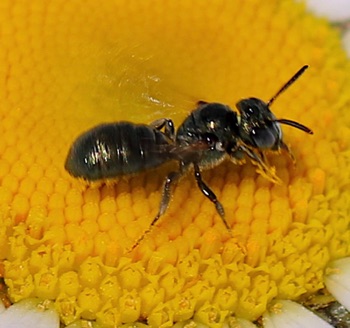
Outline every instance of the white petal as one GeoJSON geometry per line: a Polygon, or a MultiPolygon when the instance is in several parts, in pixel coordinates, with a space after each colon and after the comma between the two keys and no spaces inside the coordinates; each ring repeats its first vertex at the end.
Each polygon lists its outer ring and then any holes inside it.
{"type": "Polygon", "coordinates": [[[15,304],[11,306],[0,314],[0,328],[59,328],[59,317],[56,311],[52,309],[41,309],[37,307],[40,301],[34,300],[25,300],[15,304]]]}
{"type": "Polygon", "coordinates": [[[341,22],[350,19],[350,4],[349,0],[306,0],[306,5],[309,10],[315,14],[322,17],[327,17],[330,21],[335,22],[341,22]]]}
{"type": "Polygon", "coordinates": [[[2,301],[0,299],[0,314],[5,311],[5,307],[2,301]]]}
{"type": "Polygon", "coordinates": [[[295,302],[287,300],[283,300],[278,302],[272,311],[268,312],[263,316],[264,328],[334,328],[332,326],[310,311],[301,305],[295,302]]]}
{"type": "Polygon", "coordinates": [[[238,318],[237,320],[238,326],[240,328],[257,328],[257,326],[250,321],[243,319],[238,318]]]}
{"type": "Polygon", "coordinates": [[[332,262],[329,266],[333,272],[325,277],[325,284],[330,293],[348,310],[350,311],[350,258],[344,258],[332,262]]]}
{"type": "Polygon", "coordinates": [[[342,40],[343,40],[343,44],[346,52],[349,58],[350,56],[350,29],[347,29],[344,34],[342,40]]]}

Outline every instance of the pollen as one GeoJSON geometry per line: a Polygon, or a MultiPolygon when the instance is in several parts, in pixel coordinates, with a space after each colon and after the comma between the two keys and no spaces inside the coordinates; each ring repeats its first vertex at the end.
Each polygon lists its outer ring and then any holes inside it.
{"type": "Polygon", "coordinates": [[[119,0],[68,2],[62,0],[17,2],[2,0],[0,4],[0,24],[2,45],[0,51],[0,215],[0,266],[11,303],[35,297],[53,302],[63,324],[67,325],[79,319],[95,321],[103,328],[142,322],[154,327],[169,327],[177,322],[189,320],[216,328],[231,320],[257,320],[276,299],[299,300],[324,288],[324,272],[330,261],[349,256],[350,114],[350,65],[342,49],[338,31],[324,20],[311,16],[301,3],[290,0],[284,1],[161,1],[132,2],[119,0]],[[191,172],[182,178],[172,192],[172,200],[167,211],[136,247],[135,242],[147,231],[159,208],[163,182],[168,173],[177,169],[178,162],[170,163],[150,171],[93,184],[71,177],[64,167],[69,147],[81,133],[103,122],[126,121],[146,124],[163,117],[172,118],[177,128],[200,100],[227,104],[235,110],[235,104],[243,98],[256,97],[268,101],[293,74],[306,63],[311,67],[274,102],[271,108],[276,117],[295,120],[311,128],[315,135],[309,135],[286,125],[282,126],[284,141],[293,152],[295,164],[287,152],[265,154],[281,184],[274,184],[261,175],[249,160],[241,164],[226,162],[203,173],[203,178],[223,205],[231,232],[227,231],[213,204],[200,192],[191,172]]]}

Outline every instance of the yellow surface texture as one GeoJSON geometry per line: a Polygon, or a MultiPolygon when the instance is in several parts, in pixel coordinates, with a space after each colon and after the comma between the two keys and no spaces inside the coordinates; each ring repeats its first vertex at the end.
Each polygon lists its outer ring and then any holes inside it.
{"type": "Polygon", "coordinates": [[[0,258],[4,263],[4,275],[12,302],[31,297],[53,300],[63,322],[67,324],[80,318],[95,320],[105,328],[142,320],[155,327],[169,327],[175,322],[192,318],[211,327],[219,327],[233,315],[254,321],[265,311],[270,301],[277,298],[296,299],[323,289],[323,274],[330,260],[350,255],[349,209],[350,69],[336,32],[324,21],[314,18],[293,1],[174,0],[124,1],[0,0],[0,258]],[[296,120],[312,128],[315,134],[311,136],[284,125],[285,142],[291,146],[296,159],[296,167],[285,153],[268,157],[284,184],[275,185],[256,173],[254,166],[248,163],[239,167],[228,162],[202,174],[225,208],[234,238],[230,237],[211,203],[199,191],[192,176],[181,180],[166,214],[133,252],[126,252],[148,227],[158,210],[163,179],[176,163],[130,178],[120,178],[113,184],[89,187],[71,177],[63,168],[69,147],[79,134],[99,123],[123,120],[147,123],[162,117],[171,117],[178,126],[200,100],[222,102],[234,107],[241,98],[253,96],[267,100],[305,63],[311,68],[272,105],[275,116],[296,120]]]}

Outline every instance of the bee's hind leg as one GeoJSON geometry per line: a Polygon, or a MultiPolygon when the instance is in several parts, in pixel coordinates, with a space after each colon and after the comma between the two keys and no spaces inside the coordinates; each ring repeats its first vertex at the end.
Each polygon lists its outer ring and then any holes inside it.
{"type": "Polygon", "coordinates": [[[165,180],[162,193],[162,197],[158,213],[152,221],[149,226],[137,240],[128,252],[129,252],[136,248],[145,237],[149,233],[150,233],[152,229],[159,219],[166,211],[170,203],[172,186],[177,183],[181,176],[187,171],[188,165],[186,165],[182,162],[180,162],[180,167],[179,171],[174,171],[169,173],[165,180]]]}

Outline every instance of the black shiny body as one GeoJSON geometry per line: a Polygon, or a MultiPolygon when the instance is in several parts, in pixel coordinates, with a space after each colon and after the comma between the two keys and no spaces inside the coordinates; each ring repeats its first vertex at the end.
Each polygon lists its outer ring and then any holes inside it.
{"type": "Polygon", "coordinates": [[[193,147],[193,151],[197,151],[195,145],[201,142],[207,143],[208,146],[200,152],[200,156],[197,155],[196,162],[201,169],[211,168],[222,162],[229,154],[231,157],[238,147],[237,140],[239,129],[237,115],[230,107],[219,103],[208,103],[200,102],[198,108],[191,112],[191,113],[179,127],[176,134],[176,145],[180,147],[193,147]]]}
{"type": "Polygon", "coordinates": [[[143,124],[136,124],[128,122],[120,122],[116,123],[101,124],[79,136],[70,148],[65,165],[66,169],[72,176],[90,181],[102,180],[135,173],[159,166],[170,159],[168,149],[171,143],[168,137],[164,133],[159,130],[143,124]]]}

